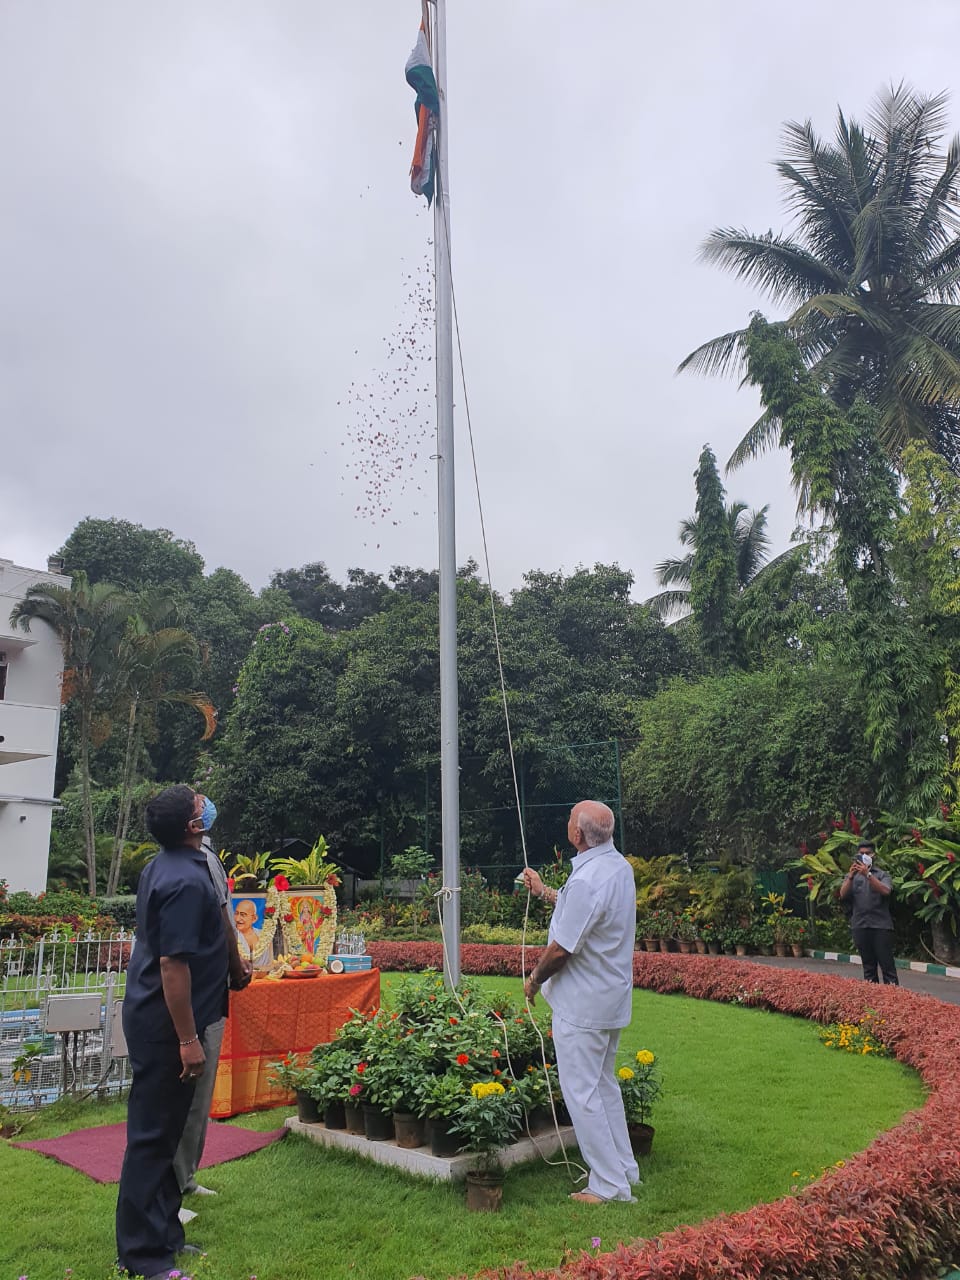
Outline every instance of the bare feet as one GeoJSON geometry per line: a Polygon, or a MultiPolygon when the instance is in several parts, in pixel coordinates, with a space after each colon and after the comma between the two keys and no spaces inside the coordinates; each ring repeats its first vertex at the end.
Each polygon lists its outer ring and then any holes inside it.
{"type": "Polygon", "coordinates": [[[575,1201],[582,1203],[593,1205],[602,1205],[608,1202],[600,1197],[585,1191],[571,1193],[570,1198],[575,1201]]]}

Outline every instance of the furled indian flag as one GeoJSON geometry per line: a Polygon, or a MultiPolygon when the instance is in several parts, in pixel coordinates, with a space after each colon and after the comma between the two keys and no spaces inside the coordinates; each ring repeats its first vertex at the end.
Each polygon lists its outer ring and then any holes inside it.
{"type": "Polygon", "coordinates": [[[405,78],[417,94],[415,108],[418,125],[414,156],[410,172],[411,188],[415,194],[425,196],[429,204],[433,199],[435,187],[435,131],[439,113],[439,95],[424,28],[422,24],[417,42],[406,63],[405,78]]]}

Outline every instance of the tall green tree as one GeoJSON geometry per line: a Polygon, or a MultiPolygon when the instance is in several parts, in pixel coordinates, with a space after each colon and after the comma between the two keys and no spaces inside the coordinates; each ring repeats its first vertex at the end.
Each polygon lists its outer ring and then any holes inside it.
{"type": "Polygon", "coordinates": [[[189,705],[202,716],[204,725],[203,741],[210,739],[216,728],[216,712],[208,696],[196,687],[201,657],[200,648],[194,636],[177,625],[167,625],[179,615],[172,600],[155,593],[146,593],[139,598],[118,647],[115,681],[115,697],[118,711],[126,720],[125,744],[116,829],[106,888],[108,896],[117,892],[121,870],[121,863],[130,823],[134,792],[138,779],[138,764],[143,740],[155,733],[157,713],[161,705],[189,705]]]}
{"type": "Polygon", "coordinates": [[[738,588],[736,547],[725,505],[725,495],[712,450],[707,446],[702,451],[695,476],[697,497],[695,518],[698,534],[691,561],[689,603],[697,628],[700,646],[708,661],[718,667],[728,664],[734,655],[736,645],[735,622],[735,600],[738,588]]]}
{"type": "Polygon", "coordinates": [[[83,813],[84,849],[90,895],[97,893],[96,864],[96,840],[90,768],[91,752],[97,741],[108,735],[111,727],[110,713],[116,693],[119,648],[133,605],[129,596],[111,583],[90,583],[83,571],[75,573],[70,588],[44,582],[31,587],[10,613],[10,622],[28,631],[37,620],[51,627],[58,636],[64,657],[63,702],[75,701],[79,709],[79,775],[83,813]]]}
{"type": "MultiPolygon", "coordinates": [[[[846,409],[860,396],[877,410],[876,434],[887,456],[895,460],[908,440],[925,440],[957,470],[960,466],[960,212],[957,193],[960,170],[960,138],[945,140],[947,96],[925,96],[901,84],[878,95],[864,126],[839,113],[834,142],[819,139],[809,121],[784,126],[785,157],[776,165],[796,220],[793,234],[753,234],[741,228],[716,228],[702,246],[702,258],[753,284],[790,313],[785,323],[819,389],[846,409]]],[[[740,329],[708,341],[681,364],[704,372],[722,372],[743,362],[748,331],[740,329]]],[[[730,463],[737,465],[772,444],[780,424],[775,410],[769,406],[735,451],[730,463]]]]}
{"type": "Polygon", "coordinates": [[[179,593],[185,592],[191,583],[203,573],[204,561],[192,542],[175,537],[171,530],[152,529],[118,518],[101,519],[88,517],[78,523],[59,552],[64,562],[64,571],[72,575],[82,571],[91,583],[108,582],[133,592],[153,587],[179,593]]]}

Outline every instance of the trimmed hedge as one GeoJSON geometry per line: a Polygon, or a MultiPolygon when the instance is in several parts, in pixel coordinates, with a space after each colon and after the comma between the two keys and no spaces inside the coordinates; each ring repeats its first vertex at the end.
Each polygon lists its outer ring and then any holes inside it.
{"type": "MultiPolygon", "coordinates": [[[[725,1002],[732,1001],[820,1022],[857,1021],[870,1009],[884,1019],[881,1038],[895,1057],[918,1072],[931,1092],[926,1103],[845,1164],[794,1195],[732,1215],[723,1215],[695,1227],[683,1227],[597,1257],[586,1254],[560,1269],[531,1271],[521,1263],[480,1274],[487,1280],[671,1280],[903,1280],[927,1280],[960,1252],[960,1007],[901,989],[808,972],[780,970],[724,958],[638,953],[634,957],[634,985],[645,989],[725,1002]]],[[[406,970],[443,965],[439,945],[371,943],[370,950],[380,968],[406,970]]],[[[467,973],[520,976],[520,947],[462,946],[462,968],[467,973]]],[[[536,962],[540,948],[527,948],[526,971],[536,962]]]]}

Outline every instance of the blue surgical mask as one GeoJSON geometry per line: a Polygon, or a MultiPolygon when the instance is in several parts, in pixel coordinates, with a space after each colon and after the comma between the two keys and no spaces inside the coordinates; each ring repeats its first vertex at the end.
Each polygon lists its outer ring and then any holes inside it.
{"type": "Polygon", "coordinates": [[[204,797],[204,805],[200,817],[203,830],[209,831],[216,821],[218,812],[215,803],[208,797],[204,797]]]}

